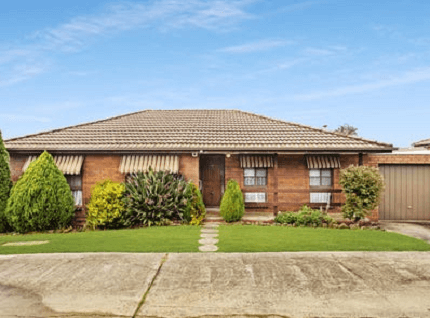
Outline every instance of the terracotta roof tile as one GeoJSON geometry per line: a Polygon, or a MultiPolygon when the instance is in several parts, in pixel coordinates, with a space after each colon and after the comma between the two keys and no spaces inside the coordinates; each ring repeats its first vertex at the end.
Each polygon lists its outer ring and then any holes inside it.
{"type": "Polygon", "coordinates": [[[237,110],[146,110],[89,123],[67,127],[37,134],[6,140],[5,144],[8,150],[95,151],[118,150],[124,151],[131,150],[167,150],[264,150],[330,150],[391,150],[393,145],[364,139],[359,137],[347,136],[317,128],[270,118],[265,116],[237,110]]]}

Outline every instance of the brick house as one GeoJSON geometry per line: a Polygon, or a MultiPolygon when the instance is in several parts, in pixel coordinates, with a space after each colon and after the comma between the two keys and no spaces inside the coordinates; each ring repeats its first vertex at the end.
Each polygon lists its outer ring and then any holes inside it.
{"type": "MultiPolygon", "coordinates": [[[[391,153],[393,145],[346,135],[237,110],[147,110],[98,121],[6,140],[5,144],[11,156],[10,162],[13,181],[17,180],[30,163],[44,150],[50,152],[70,184],[77,206],[82,207],[76,216],[78,222],[83,222],[85,206],[89,203],[92,185],[106,178],[120,182],[124,181],[127,175],[140,170],[145,172],[150,165],[154,170],[167,170],[180,174],[199,185],[206,207],[218,207],[228,179],[234,179],[238,181],[244,193],[246,211],[274,213],[285,210],[298,210],[304,203],[316,208],[328,204],[332,211],[338,210],[344,199],[339,184],[339,169],[365,163],[374,164],[371,154],[391,153]]],[[[373,217],[378,218],[377,210],[373,217]]]]}

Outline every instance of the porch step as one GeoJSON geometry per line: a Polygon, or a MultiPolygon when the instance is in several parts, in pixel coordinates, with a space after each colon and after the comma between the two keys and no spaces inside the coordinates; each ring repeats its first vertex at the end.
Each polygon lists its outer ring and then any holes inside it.
{"type": "MultiPolygon", "coordinates": [[[[251,212],[246,212],[242,218],[241,222],[244,223],[273,223],[274,217],[271,213],[264,213],[264,214],[260,212],[255,213],[251,212]]],[[[226,223],[220,215],[213,212],[211,213],[207,213],[204,222],[213,222],[226,223]]]]}

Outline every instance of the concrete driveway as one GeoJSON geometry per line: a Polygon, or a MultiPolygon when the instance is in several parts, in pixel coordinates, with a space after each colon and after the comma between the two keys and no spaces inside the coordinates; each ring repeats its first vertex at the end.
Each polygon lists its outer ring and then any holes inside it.
{"type": "Polygon", "coordinates": [[[380,222],[382,228],[390,232],[394,232],[413,237],[424,240],[430,243],[430,224],[424,225],[416,224],[412,223],[390,222],[385,222],[380,222]]]}
{"type": "Polygon", "coordinates": [[[306,253],[188,254],[49,254],[0,256],[0,317],[132,317],[136,312],[136,317],[359,317],[430,317],[430,252],[362,252],[335,252],[315,253],[306,253]]]}

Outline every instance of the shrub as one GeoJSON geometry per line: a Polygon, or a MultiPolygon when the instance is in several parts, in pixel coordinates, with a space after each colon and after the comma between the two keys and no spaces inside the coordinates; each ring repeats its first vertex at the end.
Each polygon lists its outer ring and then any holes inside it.
{"type": "Polygon", "coordinates": [[[120,226],[120,219],[124,210],[124,204],[122,200],[125,188],[124,184],[110,181],[112,180],[103,180],[91,188],[91,199],[87,211],[86,222],[88,226],[94,229],[100,226],[105,226],[113,228],[116,228],[120,226]]]}
{"type": "Polygon", "coordinates": [[[190,185],[192,193],[192,198],[189,202],[189,207],[190,211],[189,214],[191,219],[189,223],[192,225],[200,225],[205,217],[206,213],[206,210],[203,201],[202,196],[200,191],[196,185],[192,183],[190,183],[190,185]]]}
{"type": "Polygon", "coordinates": [[[162,171],[155,172],[151,169],[146,173],[138,172],[137,174],[133,174],[126,183],[123,201],[125,205],[124,220],[124,226],[130,226],[143,224],[149,226],[163,224],[165,219],[172,220],[181,220],[188,223],[191,219],[189,202],[192,198],[192,192],[191,187],[181,176],[162,171]]]}
{"type": "Polygon", "coordinates": [[[322,214],[320,210],[313,209],[305,205],[297,212],[287,212],[279,214],[274,220],[276,223],[285,224],[295,224],[299,226],[302,225],[315,225],[319,226],[325,223],[330,223],[334,221],[330,216],[322,214]]]}
{"type": "Polygon", "coordinates": [[[28,168],[13,187],[7,205],[6,212],[6,216],[10,224],[16,232],[40,231],[58,229],[69,225],[74,214],[74,200],[69,186],[62,172],[57,168],[51,155],[45,151],[37,160],[30,164],[28,168]]]}
{"type": "Polygon", "coordinates": [[[5,216],[5,212],[7,201],[9,197],[10,191],[12,187],[11,177],[9,163],[9,155],[4,145],[0,130],[0,233],[10,230],[10,227],[5,216]]]}
{"type": "Polygon", "coordinates": [[[227,184],[226,190],[222,198],[220,206],[220,214],[226,222],[232,222],[241,220],[243,216],[245,207],[244,206],[243,194],[237,181],[233,180],[229,180],[227,184]]]}
{"type": "Polygon", "coordinates": [[[346,196],[346,202],[344,206],[342,206],[342,211],[345,218],[357,220],[361,219],[368,215],[371,211],[377,207],[380,201],[380,197],[384,187],[383,177],[379,174],[379,170],[377,168],[366,166],[351,166],[340,171],[340,183],[346,196]]]}

